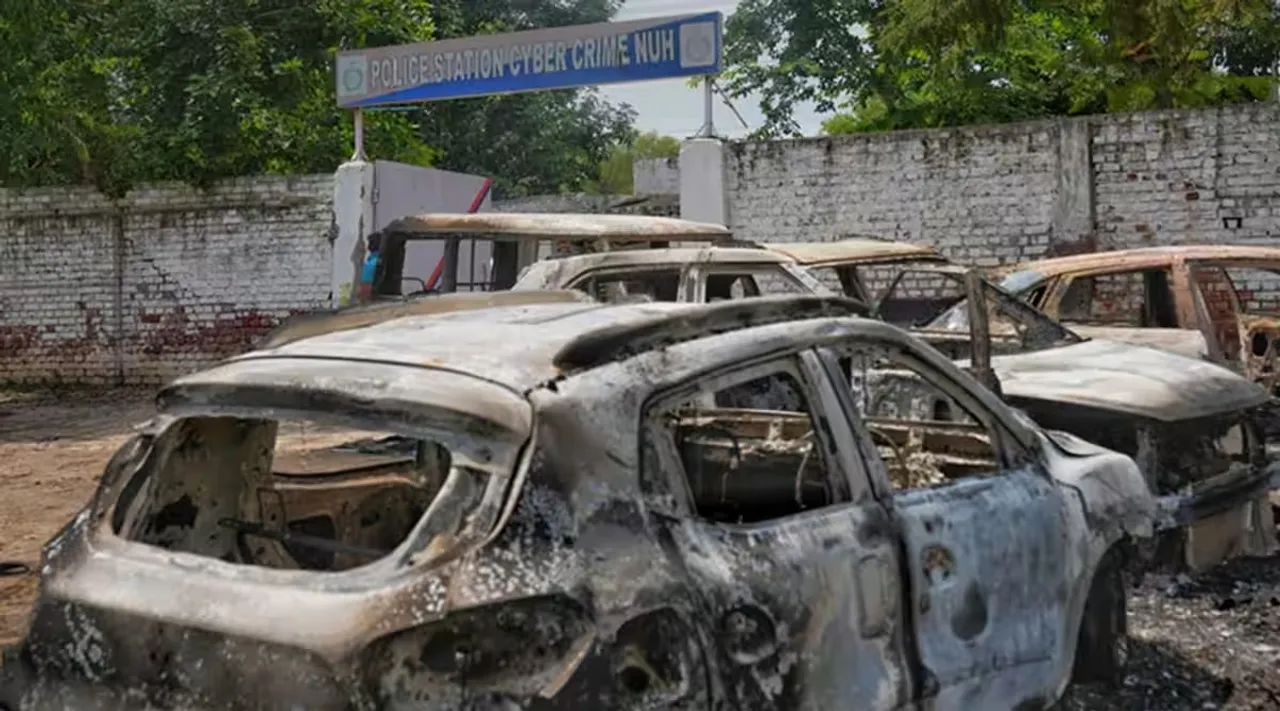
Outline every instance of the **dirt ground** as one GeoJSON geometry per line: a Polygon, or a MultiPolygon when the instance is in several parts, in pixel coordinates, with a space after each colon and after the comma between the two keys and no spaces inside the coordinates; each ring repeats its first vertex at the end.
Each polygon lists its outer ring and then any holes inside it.
{"type": "Polygon", "coordinates": [[[36,588],[35,574],[41,546],[84,505],[93,492],[97,478],[113,452],[127,439],[131,426],[144,422],[153,410],[149,394],[126,391],[78,395],[75,399],[41,394],[0,392],[0,507],[0,561],[17,561],[30,566],[32,574],[0,577],[0,647],[15,643],[21,635],[36,588]]]}
{"type": "MultiPolygon", "coordinates": [[[[1280,558],[1238,561],[1199,577],[1148,576],[1129,596],[1133,665],[1123,689],[1116,692],[1087,689],[1073,689],[1063,706],[1070,711],[1137,711],[1280,710],[1280,562],[1280,558]]],[[[0,560],[27,563],[32,573],[0,576],[0,647],[15,643],[22,634],[34,594],[40,547],[87,501],[108,458],[128,435],[130,427],[146,420],[152,411],[148,392],[117,392],[58,397],[0,392],[0,553],[0,560]]]]}

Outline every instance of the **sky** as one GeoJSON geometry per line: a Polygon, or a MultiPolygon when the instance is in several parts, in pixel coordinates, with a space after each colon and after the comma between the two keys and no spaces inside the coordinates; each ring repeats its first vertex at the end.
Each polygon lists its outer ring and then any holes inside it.
{"type": "MultiPolygon", "coordinates": [[[[703,123],[704,101],[702,88],[689,88],[685,79],[671,79],[637,83],[600,86],[601,93],[613,103],[628,103],[637,111],[636,128],[641,131],[654,131],[682,139],[694,135],[703,123]]],[[[737,0],[626,0],[614,21],[620,21],[680,14],[719,11],[728,17],[737,5],[737,0]]],[[[760,126],[763,121],[757,100],[752,96],[733,100],[733,105],[749,125],[745,128],[717,95],[714,108],[714,124],[718,135],[737,138],[760,126]]],[[[808,107],[796,107],[795,116],[805,135],[817,135],[822,120],[808,107]]]]}

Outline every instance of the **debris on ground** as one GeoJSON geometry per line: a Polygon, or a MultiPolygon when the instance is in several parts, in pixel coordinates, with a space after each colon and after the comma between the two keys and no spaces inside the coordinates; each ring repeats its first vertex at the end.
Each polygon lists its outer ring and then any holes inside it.
{"type": "Polygon", "coordinates": [[[1199,576],[1149,574],[1129,595],[1129,629],[1132,636],[1130,670],[1122,689],[1111,691],[1081,687],[1072,690],[1061,707],[1066,711],[1274,711],[1280,708],[1280,556],[1260,559],[1237,559],[1199,576]]]}

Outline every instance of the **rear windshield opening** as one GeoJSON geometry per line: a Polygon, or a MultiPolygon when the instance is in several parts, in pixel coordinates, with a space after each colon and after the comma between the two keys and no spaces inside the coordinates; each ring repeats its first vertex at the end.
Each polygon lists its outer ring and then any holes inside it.
{"type": "Polygon", "coordinates": [[[206,556],[233,563],[281,569],[340,571],[368,564],[392,552],[408,538],[438,495],[458,498],[450,507],[456,515],[477,507],[489,476],[438,442],[386,431],[371,431],[311,422],[227,417],[195,417],[176,421],[157,439],[150,462],[127,487],[117,507],[113,524],[118,536],[166,549],[206,556]]]}

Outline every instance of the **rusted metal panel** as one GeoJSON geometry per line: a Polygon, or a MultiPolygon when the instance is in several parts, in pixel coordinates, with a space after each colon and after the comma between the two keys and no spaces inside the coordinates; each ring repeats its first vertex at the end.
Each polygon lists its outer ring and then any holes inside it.
{"type": "Polygon", "coordinates": [[[271,332],[256,347],[260,349],[274,348],[305,338],[368,326],[410,316],[425,316],[501,306],[525,306],[538,304],[591,303],[591,299],[585,294],[573,291],[546,290],[541,292],[462,292],[412,300],[387,302],[341,309],[333,312],[306,314],[293,317],[271,332]]]}
{"type": "Polygon", "coordinates": [[[1037,352],[993,357],[992,362],[1006,395],[1021,399],[1042,400],[1093,407],[1163,422],[1187,420],[1257,407],[1269,401],[1268,393],[1257,385],[1220,366],[1179,356],[1155,349],[1137,348],[1113,342],[1097,340],[1037,352]]]}
{"type": "Polygon", "coordinates": [[[827,267],[874,262],[890,263],[896,261],[913,260],[945,262],[945,257],[932,247],[872,238],[852,238],[828,242],[765,243],[760,246],[782,255],[806,267],[827,267]]]}
{"type": "Polygon", "coordinates": [[[1105,340],[1132,345],[1154,348],[1170,352],[1187,358],[1207,360],[1209,351],[1207,342],[1202,332],[1190,329],[1160,328],[1145,328],[1139,329],[1122,327],[1089,325],[1072,323],[1068,326],[1077,333],[1088,338],[1105,340]]]}
{"type": "Polygon", "coordinates": [[[523,238],[646,241],[722,241],[731,237],[731,233],[725,226],[663,217],[627,215],[553,213],[487,213],[430,213],[403,217],[392,222],[385,228],[386,232],[427,237],[464,234],[488,235],[493,238],[508,239],[523,238]]]}
{"type": "Polygon", "coordinates": [[[1003,276],[1018,271],[1033,271],[1048,277],[1066,274],[1079,274],[1103,270],[1112,271],[1141,270],[1168,266],[1178,259],[1189,261],[1233,262],[1243,265],[1259,265],[1266,262],[1280,267],[1280,248],[1248,245],[1178,245],[1169,246],[1095,252],[1026,262],[1002,266],[991,270],[992,274],[1003,276]]]}

